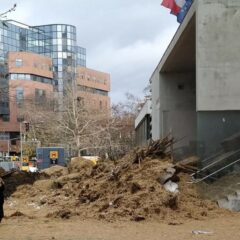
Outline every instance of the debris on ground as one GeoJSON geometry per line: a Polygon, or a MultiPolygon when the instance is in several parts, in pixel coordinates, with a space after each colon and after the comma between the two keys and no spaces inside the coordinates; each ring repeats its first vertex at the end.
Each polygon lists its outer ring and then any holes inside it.
{"type": "Polygon", "coordinates": [[[206,231],[198,230],[194,230],[193,229],[192,234],[197,235],[212,235],[213,233],[214,232],[206,231]]]}
{"type": "Polygon", "coordinates": [[[0,177],[4,175],[6,172],[1,166],[0,169],[0,177]]]}
{"type": "Polygon", "coordinates": [[[165,158],[155,157],[156,150],[154,150],[154,157],[145,157],[141,160],[141,164],[135,163],[135,153],[132,152],[116,162],[99,160],[96,165],[87,160],[80,159],[76,159],[70,163],[68,167],[63,167],[57,166],[46,169],[37,174],[22,173],[18,172],[13,174],[6,179],[9,199],[6,202],[7,209],[6,213],[9,217],[17,210],[28,216],[36,217],[58,218],[67,219],[71,217],[101,219],[108,221],[124,220],[141,221],[149,219],[157,219],[169,223],[178,223],[188,219],[203,219],[209,217],[215,217],[227,212],[218,208],[217,203],[206,200],[202,200],[199,196],[195,185],[186,183],[189,181],[190,175],[176,165],[166,156],[165,158]]]}
{"type": "Polygon", "coordinates": [[[171,153],[171,146],[173,145],[174,139],[168,136],[164,138],[156,141],[152,141],[148,146],[138,149],[135,152],[135,157],[133,161],[135,163],[139,163],[144,159],[148,157],[153,157],[158,158],[156,157],[163,158],[164,158],[170,155],[171,153]]]}

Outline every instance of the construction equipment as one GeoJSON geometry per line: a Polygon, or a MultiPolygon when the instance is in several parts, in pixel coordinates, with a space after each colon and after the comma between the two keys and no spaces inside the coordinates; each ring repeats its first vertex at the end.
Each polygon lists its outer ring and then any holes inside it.
{"type": "Polygon", "coordinates": [[[64,148],[58,147],[42,147],[36,149],[37,157],[37,165],[39,169],[44,169],[54,165],[59,165],[64,166],[65,164],[65,155],[64,148]]]}
{"type": "Polygon", "coordinates": [[[22,156],[22,157],[21,161],[22,159],[21,170],[24,171],[29,172],[29,157],[27,156],[22,156]]]}
{"type": "Polygon", "coordinates": [[[37,161],[37,159],[35,158],[31,158],[33,159],[29,160],[29,172],[35,173],[33,172],[38,172],[37,161]]]}
{"type": "Polygon", "coordinates": [[[96,165],[98,160],[99,160],[100,157],[98,156],[80,156],[83,158],[90,161],[95,165],[96,165]]]}

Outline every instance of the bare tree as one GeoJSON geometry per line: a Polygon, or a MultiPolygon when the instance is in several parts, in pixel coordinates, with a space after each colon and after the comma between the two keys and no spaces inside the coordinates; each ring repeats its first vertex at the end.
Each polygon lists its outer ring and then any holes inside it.
{"type": "Polygon", "coordinates": [[[122,155],[123,155],[135,146],[135,138],[134,121],[141,101],[131,94],[126,94],[126,100],[118,104],[112,106],[112,109],[106,112],[97,111],[86,105],[84,105],[82,98],[78,97],[76,92],[70,88],[65,93],[63,100],[63,107],[61,112],[55,112],[47,103],[52,102],[48,100],[43,104],[38,105],[33,102],[28,102],[28,106],[25,103],[24,110],[25,119],[29,121],[31,126],[30,131],[28,134],[29,138],[37,139],[41,141],[44,146],[50,143],[63,144],[71,146],[72,154],[80,156],[84,152],[103,156],[107,155],[110,159],[115,159],[122,155]]]}

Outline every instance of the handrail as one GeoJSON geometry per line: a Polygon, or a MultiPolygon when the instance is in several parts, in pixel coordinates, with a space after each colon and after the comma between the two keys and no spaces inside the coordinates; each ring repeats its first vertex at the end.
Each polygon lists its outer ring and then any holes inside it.
{"type": "Polygon", "coordinates": [[[218,160],[213,162],[201,169],[196,172],[197,173],[192,174],[192,176],[193,176],[203,171],[216,164],[222,161],[228,159],[226,158],[230,157],[235,154],[239,152],[240,152],[240,150],[238,150],[233,152],[228,156],[226,157],[221,159],[221,158],[218,160]]]}
{"type": "Polygon", "coordinates": [[[201,161],[203,162],[207,162],[205,161],[212,159],[210,158],[214,158],[218,156],[219,155],[223,154],[224,152],[225,151],[221,151],[213,155],[211,155],[211,156],[206,158],[201,161]]]}
{"type": "Polygon", "coordinates": [[[240,159],[237,160],[223,167],[208,175],[203,178],[198,180],[199,181],[194,181],[191,183],[198,183],[206,179],[219,172],[236,163],[240,161],[240,159]]]}

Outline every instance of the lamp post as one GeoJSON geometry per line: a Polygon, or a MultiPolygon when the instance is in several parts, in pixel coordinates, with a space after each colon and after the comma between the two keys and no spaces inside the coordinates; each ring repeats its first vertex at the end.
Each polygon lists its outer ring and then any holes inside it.
{"type": "Polygon", "coordinates": [[[10,142],[11,140],[9,138],[8,143],[8,158],[10,154],[10,142]]]}
{"type": "Polygon", "coordinates": [[[20,121],[20,161],[22,164],[22,124],[20,121]]]}

